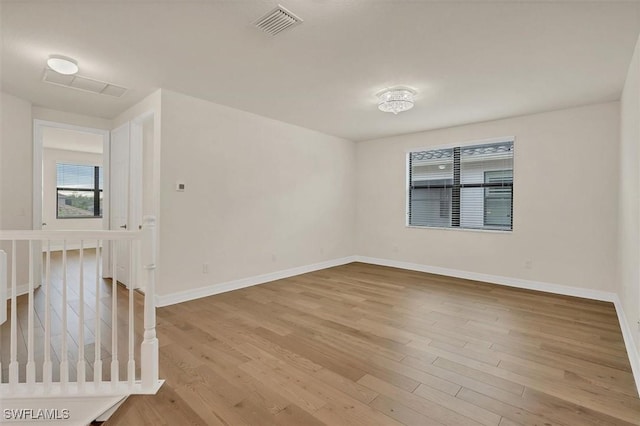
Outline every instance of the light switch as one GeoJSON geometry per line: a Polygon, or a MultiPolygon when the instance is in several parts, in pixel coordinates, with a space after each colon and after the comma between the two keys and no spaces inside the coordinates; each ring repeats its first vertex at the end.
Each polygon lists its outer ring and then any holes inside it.
{"type": "Polygon", "coordinates": [[[177,182],[176,185],[176,191],[179,192],[184,192],[185,190],[185,183],[183,182],[177,182]]]}

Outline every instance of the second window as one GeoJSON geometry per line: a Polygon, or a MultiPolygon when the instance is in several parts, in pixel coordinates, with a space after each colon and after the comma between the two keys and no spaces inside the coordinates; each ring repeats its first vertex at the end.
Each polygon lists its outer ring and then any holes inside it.
{"type": "Polygon", "coordinates": [[[513,223],[513,139],[498,142],[409,152],[408,211],[408,226],[501,230],[512,231],[513,223]]]}

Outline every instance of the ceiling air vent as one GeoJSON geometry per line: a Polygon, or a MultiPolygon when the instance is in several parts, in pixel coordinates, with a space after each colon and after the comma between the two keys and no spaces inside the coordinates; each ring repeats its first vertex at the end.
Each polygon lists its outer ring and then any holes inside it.
{"type": "Polygon", "coordinates": [[[66,75],[60,74],[50,69],[46,68],[43,77],[43,81],[49,83],[78,90],[115,97],[120,97],[124,95],[127,90],[126,88],[109,83],[81,76],[77,75],[66,75]]]}
{"type": "Polygon", "coordinates": [[[303,20],[279,4],[277,7],[256,21],[255,26],[268,34],[274,36],[282,31],[297,25],[303,22],[303,20]]]}

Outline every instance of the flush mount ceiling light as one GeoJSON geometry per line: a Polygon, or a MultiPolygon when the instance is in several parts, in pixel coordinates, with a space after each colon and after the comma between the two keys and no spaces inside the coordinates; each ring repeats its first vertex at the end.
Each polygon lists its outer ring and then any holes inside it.
{"type": "Polygon", "coordinates": [[[395,114],[409,110],[414,107],[414,97],[416,93],[414,90],[405,87],[401,88],[389,89],[381,92],[377,95],[379,100],[378,105],[378,110],[385,112],[391,112],[395,114]]]}
{"type": "Polygon", "coordinates": [[[60,74],[67,75],[71,75],[76,74],[79,70],[79,68],[76,61],[70,58],[58,55],[51,55],[47,61],[47,64],[50,69],[60,74]]]}

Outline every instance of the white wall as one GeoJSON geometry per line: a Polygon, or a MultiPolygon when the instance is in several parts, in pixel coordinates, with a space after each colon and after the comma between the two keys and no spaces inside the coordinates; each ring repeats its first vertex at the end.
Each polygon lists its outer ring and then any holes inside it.
{"type": "Polygon", "coordinates": [[[112,120],[102,118],[55,110],[34,106],[32,110],[33,119],[69,124],[81,127],[85,127],[106,130],[112,130],[112,120]]]}
{"type": "MultiPolygon", "coordinates": [[[[32,184],[33,180],[32,163],[33,144],[32,139],[32,122],[31,103],[8,94],[0,92],[0,128],[2,151],[2,157],[0,167],[0,216],[2,220],[0,224],[0,229],[32,229],[32,184]]],[[[20,262],[17,269],[17,281],[18,285],[28,284],[28,264],[20,262]]],[[[28,250],[24,247],[18,251],[18,259],[28,259],[28,250]]]]}
{"type": "Polygon", "coordinates": [[[43,229],[50,230],[68,230],[72,229],[93,230],[97,230],[102,229],[102,218],[61,219],[57,219],[57,180],[56,163],[79,164],[97,166],[102,166],[102,155],[98,154],[66,150],[45,148],[43,151],[43,222],[47,224],[43,229]]]}
{"type": "Polygon", "coordinates": [[[596,290],[615,291],[616,261],[616,228],[619,121],[619,103],[615,102],[495,121],[357,143],[357,202],[356,251],[361,255],[438,267],[596,290]],[[429,147],[497,138],[515,135],[514,156],[514,232],[485,232],[438,229],[418,229],[405,227],[406,185],[406,151],[414,148],[429,147]],[[531,269],[525,266],[530,259],[531,269]]]}
{"type": "Polygon", "coordinates": [[[355,205],[355,146],[352,142],[176,93],[162,90],[161,257],[162,272],[158,291],[160,295],[201,287],[353,255],[353,232],[355,205]],[[186,182],[186,192],[175,192],[174,187],[177,180],[186,182]],[[209,264],[209,274],[202,273],[204,263],[209,264]]]}
{"type": "Polygon", "coordinates": [[[640,46],[636,46],[630,66],[621,99],[621,135],[619,181],[620,189],[620,196],[618,212],[619,231],[619,277],[620,287],[619,294],[630,331],[639,355],[640,353],[640,335],[639,328],[636,323],[640,318],[640,180],[640,78],[640,46]]]}

